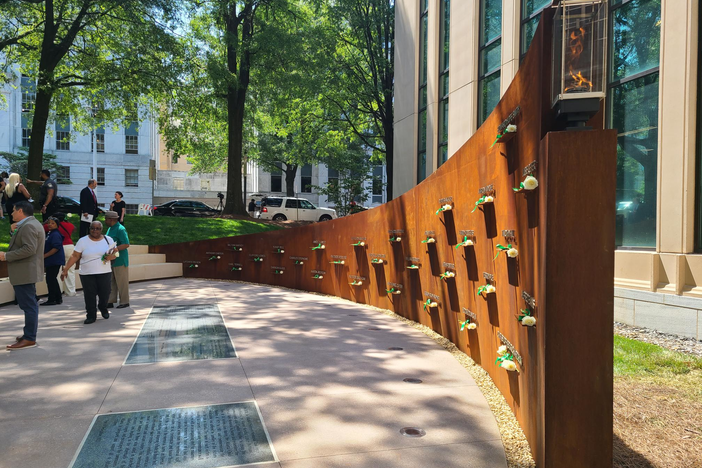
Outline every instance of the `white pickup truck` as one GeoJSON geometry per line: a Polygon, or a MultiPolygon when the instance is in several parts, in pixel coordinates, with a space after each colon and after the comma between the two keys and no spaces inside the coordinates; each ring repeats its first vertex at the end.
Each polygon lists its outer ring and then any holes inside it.
{"type": "Polygon", "coordinates": [[[302,198],[284,197],[267,197],[261,200],[261,213],[260,217],[263,219],[271,219],[275,221],[295,220],[304,221],[326,221],[337,218],[336,210],[329,208],[316,207],[308,200],[302,198]]]}

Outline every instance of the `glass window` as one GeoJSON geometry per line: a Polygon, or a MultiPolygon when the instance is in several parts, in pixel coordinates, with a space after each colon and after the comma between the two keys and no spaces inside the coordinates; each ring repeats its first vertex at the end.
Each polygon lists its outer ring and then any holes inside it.
{"type": "Polygon", "coordinates": [[[295,199],[287,199],[286,201],[285,208],[292,208],[297,209],[298,207],[298,201],[295,199]]]}
{"type": "Polygon", "coordinates": [[[426,175],[426,154],[427,150],[426,146],[427,134],[427,85],[428,63],[428,13],[427,2],[423,0],[420,3],[420,69],[418,81],[419,100],[418,113],[418,142],[417,165],[417,175],[416,182],[419,183],[425,179],[426,175]]]}
{"type": "Polygon", "coordinates": [[[138,209],[139,205],[137,204],[125,204],[126,214],[138,214],[138,209]]]}
{"type": "Polygon", "coordinates": [[[97,170],[97,178],[94,177],[93,170],[92,166],[91,168],[90,166],[90,179],[94,178],[96,179],[98,185],[100,185],[104,186],[105,184],[105,168],[98,167],[97,170]]]}
{"type": "Polygon", "coordinates": [[[276,166],[278,169],[271,172],[271,192],[282,192],[282,169],[279,163],[277,163],[276,166]]]}
{"type": "Polygon", "coordinates": [[[29,147],[30,143],[31,132],[31,128],[29,120],[29,115],[23,113],[21,117],[22,135],[22,147],[29,147]]]}
{"type": "Polygon", "coordinates": [[[301,191],[307,193],[312,193],[312,167],[310,164],[306,164],[301,167],[301,191]]]}
{"type": "Polygon", "coordinates": [[[56,140],[56,150],[70,150],[70,116],[58,116],[56,120],[55,126],[56,140]]]}
{"type": "Polygon", "coordinates": [[[176,190],[184,190],[184,178],[173,178],[173,188],[176,190]]]}
{"type": "Polygon", "coordinates": [[[449,59],[450,25],[450,0],[441,0],[441,13],[442,17],[441,26],[441,38],[442,40],[440,52],[439,81],[439,113],[438,150],[437,167],[441,166],[447,159],[449,103],[449,59]]]}
{"type": "Polygon", "coordinates": [[[380,165],[373,166],[372,192],[372,203],[383,203],[383,172],[384,167],[380,165]]]}
{"type": "Polygon", "coordinates": [[[330,184],[334,184],[338,185],[339,175],[338,169],[328,168],[328,183],[330,184]]]}
{"type": "Polygon", "coordinates": [[[480,7],[480,27],[479,56],[478,109],[478,126],[482,124],[500,100],[501,48],[502,0],[481,0],[480,7]]]}
{"type": "Polygon", "coordinates": [[[305,209],[316,209],[316,207],[310,202],[306,200],[299,200],[299,204],[300,208],[305,209]]]}
{"type": "Polygon", "coordinates": [[[129,126],[125,127],[125,153],[130,154],[138,154],[138,123],[135,121],[131,122],[129,126]]]}
{"type": "Polygon", "coordinates": [[[22,104],[21,108],[22,112],[31,112],[34,110],[34,106],[36,99],[36,84],[34,80],[26,76],[22,76],[21,78],[22,104]]]}
{"type": "Polygon", "coordinates": [[[539,23],[543,9],[551,5],[553,0],[522,0],[520,47],[520,53],[522,57],[526,54],[539,23]]]}
{"type": "Polygon", "coordinates": [[[609,127],[618,130],[616,209],[616,246],[654,248],[656,243],[657,204],[658,120],[660,25],[660,0],[632,0],[611,5],[611,59],[607,121],[609,127]]]}
{"type": "Polygon", "coordinates": [[[130,187],[138,187],[139,178],[138,177],[138,170],[136,169],[125,169],[125,186],[130,187]]]}
{"type": "Polygon", "coordinates": [[[70,182],[70,167],[68,166],[58,166],[56,173],[56,182],[59,183],[63,183],[70,182]]]}

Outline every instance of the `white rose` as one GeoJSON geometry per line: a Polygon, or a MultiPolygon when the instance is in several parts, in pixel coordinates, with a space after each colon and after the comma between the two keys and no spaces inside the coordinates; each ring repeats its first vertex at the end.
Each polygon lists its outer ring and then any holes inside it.
{"type": "Polygon", "coordinates": [[[510,360],[506,360],[501,362],[501,367],[508,371],[517,371],[517,367],[515,363],[510,360]]]}
{"type": "Polygon", "coordinates": [[[324,276],[320,275],[319,274],[318,279],[322,279],[323,277],[324,276]]]}
{"type": "Polygon", "coordinates": [[[476,327],[478,326],[474,323],[469,323],[467,326],[468,329],[471,330],[478,328],[476,327]]]}
{"type": "Polygon", "coordinates": [[[342,260],[338,263],[341,264],[345,264],[345,262],[346,261],[342,260]]]}
{"type": "Polygon", "coordinates": [[[504,345],[503,345],[498,348],[497,353],[500,357],[501,356],[505,355],[508,351],[507,347],[504,345]]]}
{"type": "Polygon", "coordinates": [[[473,241],[471,240],[466,240],[464,244],[465,245],[474,245],[473,241]]]}
{"type": "Polygon", "coordinates": [[[402,241],[401,240],[401,237],[396,237],[395,241],[398,242],[402,241]]]}
{"type": "Polygon", "coordinates": [[[432,301],[433,302],[431,302],[427,305],[432,308],[437,307],[438,304],[437,303],[432,301]]]}
{"type": "Polygon", "coordinates": [[[450,278],[455,277],[455,273],[451,271],[447,271],[445,275],[446,278],[450,278]]]}
{"type": "Polygon", "coordinates": [[[324,249],[327,247],[325,245],[321,245],[320,248],[320,249],[324,249]]]}
{"type": "Polygon", "coordinates": [[[511,248],[507,250],[507,256],[511,258],[516,258],[518,255],[518,250],[515,248],[511,248]]]}
{"type": "Polygon", "coordinates": [[[494,197],[492,196],[486,196],[484,200],[484,203],[490,203],[494,202],[494,197]]]}
{"type": "Polygon", "coordinates": [[[427,243],[434,243],[436,242],[434,238],[429,238],[428,240],[427,238],[427,243]]]}
{"type": "Polygon", "coordinates": [[[531,176],[527,176],[524,181],[523,184],[525,190],[533,190],[538,187],[538,181],[535,177],[531,176]]]}
{"type": "Polygon", "coordinates": [[[361,242],[360,241],[359,246],[365,246],[365,242],[361,242]]]}
{"type": "Polygon", "coordinates": [[[398,295],[401,294],[401,290],[396,290],[395,292],[394,290],[392,294],[398,295]]]}
{"type": "Polygon", "coordinates": [[[448,204],[446,204],[442,206],[442,210],[444,211],[448,211],[453,209],[452,205],[448,204]]]}
{"type": "Polygon", "coordinates": [[[517,131],[517,126],[513,124],[506,126],[506,133],[513,133],[517,131]]]}
{"type": "Polygon", "coordinates": [[[496,288],[492,285],[487,285],[485,291],[485,292],[489,294],[490,293],[494,293],[496,292],[496,288]]]}
{"type": "Polygon", "coordinates": [[[529,326],[533,326],[536,324],[536,320],[535,317],[531,316],[525,316],[521,321],[522,325],[529,326]]]}

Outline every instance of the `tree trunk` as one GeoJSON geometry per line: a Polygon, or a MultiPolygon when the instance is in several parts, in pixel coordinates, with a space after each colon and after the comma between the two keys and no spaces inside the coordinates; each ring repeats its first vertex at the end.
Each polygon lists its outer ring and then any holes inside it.
{"type": "Polygon", "coordinates": [[[42,168],[45,139],[52,97],[53,93],[47,85],[41,79],[37,88],[30,142],[27,167],[27,174],[22,176],[35,180],[39,180],[40,173],[42,168]]]}
{"type": "Polygon", "coordinates": [[[290,165],[286,164],[285,172],[286,186],[286,195],[289,197],[295,197],[294,182],[298,165],[290,165]]]}
{"type": "Polygon", "coordinates": [[[384,134],[385,156],[387,180],[386,189],[387,201],[393,200],[393,184],[394,162],[393,156],[394,152],[394,139],[393,116],[393,104],[392,99],[386,99],[385,104],[387,109],[385,113],[386,117],[383,123],[384,127],[384,134]]]}

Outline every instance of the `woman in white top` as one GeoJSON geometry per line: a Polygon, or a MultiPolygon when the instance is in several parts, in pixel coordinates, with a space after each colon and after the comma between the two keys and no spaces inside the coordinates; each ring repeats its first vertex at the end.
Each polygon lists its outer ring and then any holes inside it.
{"type": "Polygon", "coordinates": [[[90,226],[89,235],[80,238],[74,247],[74,251],[64,268],[60,278],[64,280],[70,268],[80,259],[79,275],[82,283],[87,316],[84,324],[90,324],[96,321],[97,310],[99,309],[103,318],[108,319],[109,315],[107,307],[111,286],[111,260],[117,259],[116,250],[116,244],[113,239],[102,234],[103,225],[98,221],[93,221],[90,226]],[[98,300],[96,305],[96,295],[98,300]]]}

